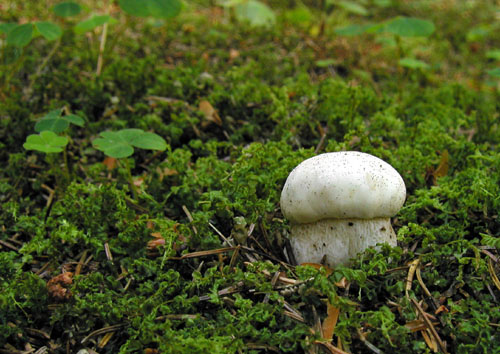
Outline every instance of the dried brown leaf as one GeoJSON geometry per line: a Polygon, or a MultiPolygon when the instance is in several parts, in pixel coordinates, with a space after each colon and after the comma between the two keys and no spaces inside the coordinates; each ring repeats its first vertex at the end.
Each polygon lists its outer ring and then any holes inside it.
{"type": "Polygon", "coordinates": [[[500,281],[496,274],[491,258],[489,258],[488,261],[488,268],[492,279],[496,287],[500,290],[500,281]]]}
{"type": "Polygon", "coordinates": [[[438,345],[433,336],[431,336],[426,332],[429,330],[425,329],[427,330],[422,330],[421,333],[424,339],[424,340],[428,346],[433,352],[437,352],[438,350],[438,345]]]}
{"type": "Polygon", "coordinates": [[[229,53],[229,57],[231,61],[239,57],[240,56],[240,52],[238,50],[234,49],[230,49],[229,53]]]}
{"type": "Polygon", "coordinates": [[[70,299],[72,295],[71,291],[67,288],[72,284],[73,273],[69,272],[66,272],[54,277],[47,282],[47,288],[49,295],[54,299],[58,301],[62,301],[70,299]]]}
{"type": "Polygon", "coordinates": [[[218,125],[218,126],[222,126],[222,121],[214,107],[211,104],[211,103],[206,100],[202,100],[199,104],[199,110],[204,114],[206,121],[202,123],[202,126],[207,126],[212,123],[214,123],[218,125]]]}
{"type": "Polygon", "coordinates": [[[322,324],[322,337],[330,341],[332,340],[339,314],[339,308],[337,308],[328,303],[327,306],[327,316],[324,320],[322,324]]]}
{"type": "Polygon", "coordinates": [[[316,263],[301,263],[301,266],[310,266],[318,270],[319,270],[322,268],[324,268],[326,272],[326,276],[328,276],[332,274],[333,272],[334,271],[330,268],[322,264],[316,263]]]}
{"type": "Polygon", "coordinates": [[[433,176],[434,184],[436,184],[438,178],[446,176],[448,172],[449,168],[449,154],[447,150],[444,150],[441,155],[441,158],[440,163],[437,168],[436,168],[432,174],[433,176]]]}
{"type": "Polygon", "coordinates": [[[103,161],[103,163],[106,167],[108,171],[110,171],[116,168],[117,164],[117,159],[115,158],[110,157],[106,157],[103,161]]]}
{"type": "Polygon", "coordinates": [[[442,305],[438,307],[435,312],[436,315],[442,312],[448,313],[449,311],[447,307],[443,305],[442,305]]]}
{"type": "Polygon", "coordinates": [[[415,273],[416,270],[420,262],[420,260],[418,259],[416,259],[409,263],[409,269],[408,273],[407,278],[405,289],[405,294],[408,299],[409,297],[409,290],[411,290],[413,280],[415,273]]]}

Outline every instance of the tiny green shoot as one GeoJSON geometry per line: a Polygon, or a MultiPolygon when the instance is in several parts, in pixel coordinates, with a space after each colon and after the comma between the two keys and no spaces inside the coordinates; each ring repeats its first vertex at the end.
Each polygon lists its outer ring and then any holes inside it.
{"type": "Polygon", "coordinates": [[[28,45],[32,40],[34,38],[40,35],[49,41],[55,40],[61,37],[62,33],[62,29],[56,24],[46,21],[38,22],[21,24],[11,28],[7,35],[7,44],[10,45],[22,48],[28,45]]]}
{"type": "Polygon", "coordinates": [[[44,116],[36,123],[35,128],[35,132],[50,131],[56,133],[60,133],[64,131],[72,124],[82,127],[84,124],[83,118],[73,114],[62,116],[62,109],[56,109],[51,111],[44,116]]]}
{"type": "Polygon", "coordinates": [[[62,2],[55,5],[54,4],[53,10],[54,14],[60,17],[70,17],[78,15],[81,11],[82,10],[81,6],[77,3],[69,1],[67,2],[62,2]]]}
{"type": "Polygon", "coordinates": [[[397,36],[404,37],[427,37],[431,35],[435,30],[435,25],[431,21],[415,18],[405,17],[399,16],[387,22],[382,30],[385,32],[391,33],[397,36]]]}
{"type": "Polygon", "coordinates": [[[345,1],[333,2],[335,3],[345,11],[356,15],[365,16],[369,15],[369,13],[367,9],[362,5],[352,1],[347,1],[343,0],[345,1]]]}
{"type": "Polygon", "coordinates": [[[423,61],[417,59],[411,58],[403,58],[398,61],[400,66],[410,69],[428,69],[429,65],[423,61]]]}
{"type": "Polygon", "coordinates": [[[229,0],[222,3],[223,6],[227,8],[233,8],[236,19],[241,22],[246,22],[253,26],[271,26],[276,22],[276,18],[275,14],[269,6],[262,2],[257,0],[237,0],[233,1],[229,0]]]}
{"type": "Polygon", "coordinates": [[[105,153],[107,156],[115,158],[124,158],[132,155],[134,151],[134,147],[149,150],[157,150],[162,151],[167,149],[167,144],[164,139],[155,133],[145,132],[140,129],[123,129],[119,131],[107,131],[99,133],[101,137],[94,140],[93,145],[95,148],[105,153]]]}
{"type": "Polygon", "coordinates": [[[493,68],[495,69],[491,69],[487,71],[488,75],[489,75],[496,78],[500,78],[500,68],[493,68]]]}
{"type": "Polygon", "coordinates": [[[98,27],[108,23],[112,24],[117,23],[117,20],[112,17],[108,15],[92,15],[91,17],[78,23],[73,29],[76,34],[83,34],[87,32],[91,31],[98,27]]]}
{"type": "Polygon", "coordinates": [[[123,11],[130,15],[142,17],[146,17],[161,18],[166,19],[176,17],[180,12],[182,8],[182,2],[179,0],[120,0],[119,5],[123,11]]]}
{"type": "Polygon", "coordinates": [[[26,141],[23,145],[24,148],[28,150],[35,150],[40,152],[49,153],[55,153],[62,152],[64,148],[68,143],[68,138],[58,135],[51,131],[43,131],[38,134],[32,134],[27,137],[26,141]]]}
{"type": "MultiPolygon", "coordinates": [[[[109,157],[119,159],[131,156],[134,152],[134,147],[149,150],[157,150],[162,151],[166,150],[168,146],[165,140],[157,134],[149,132],[145,132],[140,129],[124,129],[117,131],[107,131],[99,133],[101,137],[94,140],[92,145],[109,157]]],[[[132,178],[131,169],[127,159],[123,159],[127,175],[127,177],[134,199],[137,199],[137,191],[132,178]]]]}

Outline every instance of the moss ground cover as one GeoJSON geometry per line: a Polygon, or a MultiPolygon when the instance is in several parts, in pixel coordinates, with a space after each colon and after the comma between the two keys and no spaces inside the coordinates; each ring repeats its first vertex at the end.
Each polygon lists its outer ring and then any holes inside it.
{"type": "Polygon", "coordinates": [[[184,1],[179,14],[176,1],[156,1],[133,17],[134,1],[120,1],[113,5],[92,0],[53,6],[59,2],[9,1],[1,5],[0,141],[0,353],[206,353],[392,353],[500,353],[500,183],[498,51],[500,47],[498,9],[496,2],[412,1],[268,2],[250,1],[242,5],[208,1],[184,1]],[[352,264],[329,270],[315,265],[293,265],[288,252],[288,223],[279,209],[280,191],[290,171],[300,162],[321,152],[359,150],[383,158],[401,173],[407,187],[407,201],[393,221],[399,247],[364,251],[352,264]],[[33,37],[28,44],[16,42],[24,38],[9,32],[25,23],[33,23],[33,37]],[[411,36],[403,30],[416,19],[424,20],[426,33],[411,36]],[[131,131],[138,140],[126,140],[131,131]]]}

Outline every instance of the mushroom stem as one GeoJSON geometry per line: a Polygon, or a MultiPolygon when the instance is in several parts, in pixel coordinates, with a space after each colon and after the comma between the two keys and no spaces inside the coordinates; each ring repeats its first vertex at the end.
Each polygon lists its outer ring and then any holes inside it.
{"type": "Polygon", "coordinates": [[[392,246],[397,246],[396,235],[390,223],[390,218],[358,219],[353,218],[349,219],[328,219],[306,224],[293,224],[291,227],[291,235],[290,240],[293,251],[298,264],[309,262],[318,263],[324,262],[324,264],[330,267],[340,264],[346,264],[359,253],[364,251],[368,247],[374,246],[379,243],[387,243],[392,246]]]}

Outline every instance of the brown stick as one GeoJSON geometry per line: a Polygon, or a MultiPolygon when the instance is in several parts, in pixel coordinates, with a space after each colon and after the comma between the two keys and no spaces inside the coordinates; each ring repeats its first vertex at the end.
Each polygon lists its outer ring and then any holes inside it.
{"type": "Polygon", "coordinates": [[[422,317],[427,326],[436,340],[442,352],[446,354],[447,352],[446,348],[446,344],[441,340],[435,328],[431,322],[428,318],[426,313],[425,312],[414,298],[410,299],[415,307],[422,317]]]}

